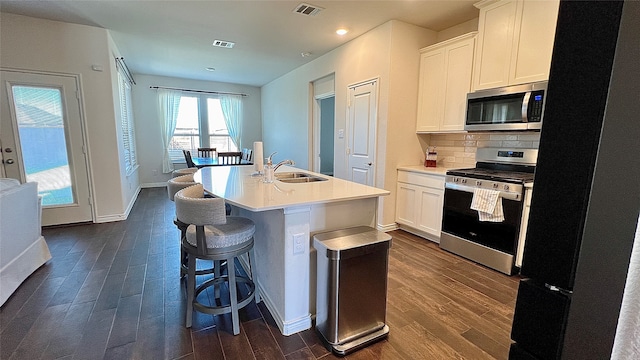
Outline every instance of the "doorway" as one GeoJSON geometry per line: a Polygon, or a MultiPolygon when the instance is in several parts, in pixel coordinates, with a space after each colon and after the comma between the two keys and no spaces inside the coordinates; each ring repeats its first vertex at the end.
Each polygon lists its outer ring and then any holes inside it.
{"type": "Polygon", "coordinates": [[[2,172],[4,176],[17,179],[22,183],[31,182],[38,182],[38,192],[42,200],[42,225],[53,225],[93,221],[82,111],[80,103],[79,78],[72,75],[61,75],[9,70],[1,70],[0,75],[1,89],[0,116],[0,143],[2,147],[2,172]]]}
{"type": "Polygon", "coordinates": [[[313,110],[312,133],[313,155],[311,161],[313,171],[330,176],[334,176],[334,140],[335,118],[335,102],[334,75],[331,75],[313,82],[313,110]]]}

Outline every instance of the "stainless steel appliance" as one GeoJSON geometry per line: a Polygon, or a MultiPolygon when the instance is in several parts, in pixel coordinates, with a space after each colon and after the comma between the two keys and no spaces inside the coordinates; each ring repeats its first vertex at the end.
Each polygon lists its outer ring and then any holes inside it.
{"type": "Polygon", "coordinates": [[[547,82],[532,83],[477,91],[467,95],[467,105],[465,130],[474,131],[517,130],[541,130],[547,86],[547,82]]]}
{"type": "Polygon", "coordinates": [[[313,245],[317,250],[317,283],[316,328],[326,346],[339,355],[345,355],[386,337],[389,332],[389,326],[385,324],[386,318],[388,259],[392,238],[387,234],[367,226],[361,226],[313,235],[313,245]]]}
{"type": "Polygon", "coordinates": [[[537,153],[537,149],[514,149],[478,148],[476,155],[476,168],[452,170],[446,172],[442,231],[439,247],[509,275],[513,274],[516,268],[517,251],[524,247],[519,242],[523,221],[523,216],[525,185],[533,182],[537,153]],[[470,209],[476,189],[489,189],[499,192],[499,199],[502,203],[504,220],[499,222],[480,221],[478,211],[470,209]]]}

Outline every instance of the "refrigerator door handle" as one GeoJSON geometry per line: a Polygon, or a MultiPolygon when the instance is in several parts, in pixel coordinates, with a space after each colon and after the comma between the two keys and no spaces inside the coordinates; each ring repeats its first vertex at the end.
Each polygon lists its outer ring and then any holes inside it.
{"type": "Polygon", "coordinates": [[[558,292],[564,295],[569,296],[572,294],[572,291],[560,288],[556,286],[545,283],[545,287],[550,290],[556,292],[558,292]]]}

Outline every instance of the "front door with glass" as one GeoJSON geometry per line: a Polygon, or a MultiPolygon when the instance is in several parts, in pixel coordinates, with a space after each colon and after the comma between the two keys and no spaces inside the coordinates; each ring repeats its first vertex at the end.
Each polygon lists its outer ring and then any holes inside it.
{"type": "Polygon", "coordinates": [[[88,168],[85,153],[83,126],[79,97],[78,81],[77,77],[16,71],[2,70],[0,74],[1,84],[1,100],[0,142],[2,146],[2,163],[4,176],[17,179],[23,182],[37,182],[43,208],[42,219],[43,225],[52,225],[92,221],[92,212],[89,187],[88,168]]]}

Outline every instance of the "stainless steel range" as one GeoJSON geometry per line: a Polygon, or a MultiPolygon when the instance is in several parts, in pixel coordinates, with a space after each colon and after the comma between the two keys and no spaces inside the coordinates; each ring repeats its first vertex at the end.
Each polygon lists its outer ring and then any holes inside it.
{"type": "Polygon", "coordinates": [[[524,247],[524,236],[520,233],[525,231],[528,212],[524,212],[525,198],[525,186],[533,182],[538,149],[516,149],[478,148],[476,155],[476,168],[446,171],[442,232],[439,247],[509,275],[516,271],[516,256],[524,247]],[[494,213],[487,214],[477,210],[480,203],[493,202],[494,213]]]}

